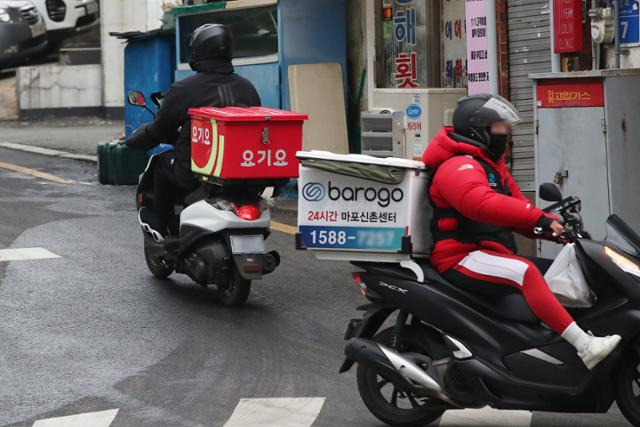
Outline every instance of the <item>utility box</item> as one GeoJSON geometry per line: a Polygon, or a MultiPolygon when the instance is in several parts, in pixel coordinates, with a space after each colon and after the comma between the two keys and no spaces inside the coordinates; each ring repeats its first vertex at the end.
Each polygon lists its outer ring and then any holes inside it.
{"type": "MultiPolygon", "coordinates": [[[[586,229],[594,239],[603,239],[605,235],[605,221],[610,214],[615,213],[619,215],[635,229],[640,231],[640,193],[637,188],[640,177],[640,121],[638,117],[640,110],[640,70],[601,70],[584,72],[531,74],[535,82],[536,156],[536,183],[555,182],[565,196],[574,195],[582,199],[582,213],[586,229]]],[[[561,248],[557,245],[547,242],[540,242],[539,253],[545,257],[554,257],[561,248]]],[[[543,207],[550,203],[539,200],[539,194],[536,199],[538,206],[543,207]]]]}
{"type": "Polygon", "coordinates": [[[422,163],[412,160],[393,158],[384,159],[363,155],[342,155],[321,151],[299,152],[300,166],[297,247],[312,252],[318,259],[378,262],[396,262],[409,261],[414,257],[428,257],[431,247],[429,228],[432,210],[427,195],[429,175],[422,163]]]}
{"type": "Polygon", "coordinates": [[[271,180],[295,178],[299,175],[296,154],[302,147],[303,122],[309,118],[305,115],[282,110],[260,107],[241,108],[237,107],[218,108],[206,107],[190,109],[191,125],[191,139],[192,171],[203,176],[221,180],[271,180]]]}
{"type": "MultiPolygon", "coordinates": [[[[407,147],[406,140],[406,125],[405,114],[402,112],[388,112],[384,111],[375,113],[361,113],[361,154],[384,158],[388,157],[406,158],[407,154],[405,151],[407,147]]],[[[410,153],[409,157],[414,156],[410,153]]]]}
{"type": "MultiPolygon", "coordinates": [[[[388,139],[389,143],[393,137],[393,143],[386,144],[379,149],[380,153],[376,153],[373,149],[371,154],[386,158],[390,149],[397,156],[408,159],[420,160],[428,144],[436,135],[443,125],[450,125],[457,102],[460,98],[467,95],[467,89],[440,89],[436,88],[420,89],[377,89],[373,90],[370,102],[370,112],[363,115],[364,118],[371,117],[370,113],[379,113],[391,116],[395,113],[403,113],[404,117],[400,118],[402,124],[389,127],[388,139]],[[401,128],[401,133],[396,132],[401,128]]],[[[379,135],[363,133],[362,138],[363,147],[367,147],[368,142],[377,141],[379,146],[386,141],[379,135]]]]}

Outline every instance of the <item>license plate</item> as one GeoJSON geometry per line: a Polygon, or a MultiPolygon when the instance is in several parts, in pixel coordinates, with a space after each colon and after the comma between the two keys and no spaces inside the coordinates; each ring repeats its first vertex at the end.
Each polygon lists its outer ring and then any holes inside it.
{"type": "Polygon", "coordinates": [[[86,10],[88,15],[94,14],[98,12],[98,4],[94,2],[95,3],[90,3],[86,5],[86,10]]]}
{"type": "Polygon", "coordinates": [[[42,35],[46,32],[46,28],[44,22],[40,22],[30,27],[32,36],[33,38],[38,37],[42,35]]]}
{"type": "Polygon", "coordinates": [[[264,243],[264,239],[262,235],[256,235],[252,236],[230,236],[231,248],[233,255],[248,254],[261,254],[265,253],[264,243]]]}

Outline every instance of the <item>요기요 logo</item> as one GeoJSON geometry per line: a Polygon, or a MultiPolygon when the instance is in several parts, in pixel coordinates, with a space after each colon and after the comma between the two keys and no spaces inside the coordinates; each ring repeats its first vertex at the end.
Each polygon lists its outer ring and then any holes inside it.
{"type": "Polygon", "coordinates": [[[326,192],[325,187],[320,183],[313,182],[305,184],[302,190],[302,195],[305,200],[312,202],[316,202],[324,199],[326,192]]]}

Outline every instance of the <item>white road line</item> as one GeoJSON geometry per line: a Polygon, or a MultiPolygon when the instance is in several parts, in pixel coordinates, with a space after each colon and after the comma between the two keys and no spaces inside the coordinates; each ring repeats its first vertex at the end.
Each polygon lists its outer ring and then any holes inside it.
{"type": "Polygon", "coordinates": [[[241,399],[234,411],[231,417],[224,427],[307,427],[311,426],[319,414],[325,402],[325,398],[263,398],[259,399],[241,399]]]}
{"type": "Polygon", "coordinates": [[[33,427],[109,427],[115,418],[119,410],[117,409],[87,413],[69,416],[45,419],[36,421],[33,425],[33,427]]]}
{"type": "Polygon", "coordinates": [[[488,407],[478,409],[454,410],[446,411],[439,424],[440,427],[458,427],[471,426],[478,427],[482,426],[499,427],[530,427],[532,420],[532,413],[527,411],[518,411],[498,410],[488,407]]]}
{"type": "Polygon", "coordinates": [[[61,258],[60,256],[45,249],[40,247],[34,248],[8,249],[0,249],[0,262],[19,261],[25,260],[29,260],[50,259],[61,258]]]}
{"type": "Polygon", "coordinates": [[[80,160],[97,163],[97,156],[77,154],[71,153],[64,151],[46,148],[24,144],[8,142],[0,142],[0,147],[5,148],[26,152],[48,156],[57,157],[76,160],[80,160]]]}

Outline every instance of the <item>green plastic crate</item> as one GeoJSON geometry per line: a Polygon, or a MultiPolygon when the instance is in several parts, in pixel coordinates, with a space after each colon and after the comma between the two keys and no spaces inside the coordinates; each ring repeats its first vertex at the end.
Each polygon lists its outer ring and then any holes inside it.
{"type": "Polygon", "coordinates": [[[104,142],[99,143],[97,148],[98,158],[98,174],[99,182],[104,185],[137,185],[140,177],[147,164],[146,154],[144,152],[130,149],[119,140],[104,142]]]}

